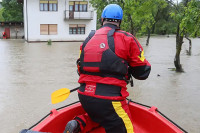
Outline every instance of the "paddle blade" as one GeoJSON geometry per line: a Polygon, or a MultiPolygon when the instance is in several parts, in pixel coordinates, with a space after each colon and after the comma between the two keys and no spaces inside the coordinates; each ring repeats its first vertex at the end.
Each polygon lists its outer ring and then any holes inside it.
{"type": "Polygon", "coordinates": [[[55,104],[63,101],[69,96],[70,92],[70,90],[66,88],[61,88],[63,89],[60,89],[56,91],[51,94],[51,98],[52,104],[55,104]]]}

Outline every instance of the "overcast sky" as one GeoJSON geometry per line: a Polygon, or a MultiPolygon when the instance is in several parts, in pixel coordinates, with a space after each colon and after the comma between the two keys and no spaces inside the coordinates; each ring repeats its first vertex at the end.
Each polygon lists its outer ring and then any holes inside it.
{"type": "Polygon", "coordinates": [[[176,4],[177,1],[180,2],[183,0],[173,0],[176,4]]]}

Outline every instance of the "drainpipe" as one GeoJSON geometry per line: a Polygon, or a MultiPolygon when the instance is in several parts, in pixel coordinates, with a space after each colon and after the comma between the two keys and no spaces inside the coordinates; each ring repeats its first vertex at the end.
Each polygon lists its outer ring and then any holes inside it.
{"type": "Polygon", "coordinates": [[[27,6],[28,8],[27,0],[26,1],[26,15],[27,27],[27,43],[28,41],[28,10],[27,6]]]}
{"type": "Polygon", "coordinates": [[[66,0],[65,1],[65,8],[64,15],[65,13],[64,20],[66,19],[66,4],[67,4],[66,0]]]}
{"type": "Polygon", "coordinates": [[[66,0],[65,1],[65,12],[66,10],[66,0]]]}

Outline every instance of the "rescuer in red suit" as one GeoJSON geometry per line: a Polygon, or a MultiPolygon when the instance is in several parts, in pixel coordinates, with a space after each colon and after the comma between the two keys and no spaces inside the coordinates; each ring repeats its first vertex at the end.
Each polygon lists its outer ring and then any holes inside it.
{"type": "Polygon", "coordinates": [[[134,133],[134,127],[131,115],[126,101],[126,97],[129,96],[126,85],[130,80],[132,76],[136,79],[141,80],[145,80],[149,75],[151,70],[151,66],[149,62],[145,59],[144,54],[143,48],[134,36],[127,32],[120,30],[120,26],[123,16],[123,12],[120,6],[115,4],[110,4],[105,7],[102,13],[102,27],[96,31],[92,31],[86,39],[81,46],[81,52],[80,57],[77,62],[78,66],[78,70],[80,75],[78,82],[80,83],[80,87],[78,91],[78,95],[83,108],[87,114],[76,117],[67,124],[64,133],[71,133],[86,132],[90,130],[88,127],[94,127],[99,125],[103,127],[107,133],[134,133]]]}
{"type": "Polygon", "coordinates": [[[4,32],[1,34],[3,35],[3,39],[6,39],[6,33],[4,32]]]}

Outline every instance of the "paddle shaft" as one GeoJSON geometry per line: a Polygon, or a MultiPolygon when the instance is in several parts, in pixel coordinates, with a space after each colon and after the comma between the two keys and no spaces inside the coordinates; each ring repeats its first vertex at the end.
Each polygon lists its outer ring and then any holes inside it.
{"type": "Polygon", "coordinates": [[[70,93],[79,89],[79,87],[77,87],[71,90],[70,89],[70,93]]]}

